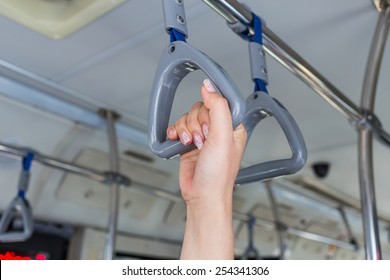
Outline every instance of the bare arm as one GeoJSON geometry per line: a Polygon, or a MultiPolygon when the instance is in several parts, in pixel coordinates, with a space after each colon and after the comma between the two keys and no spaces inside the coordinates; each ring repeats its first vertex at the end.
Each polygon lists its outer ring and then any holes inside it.
{"type": "Polygon", "coordinates": [[[234,238],[232,222],[232,198],[234,182],[238,172],[246,141],[246,129],[241,125],[233,130],[229,107],[226,100],[215,92],[210,82],[206,80],[203,84],[201,90],[203,102],[195,103],[191,111],[180,118],[175,125],[169,127],[167,133],[170,140],[180,139],[184,145],[188,145],[194,142],[198,149],[182,155],[180,165],[180,188],[187,207],[187,220],[182,250],[181,259],[234,259],[234,238]]]}

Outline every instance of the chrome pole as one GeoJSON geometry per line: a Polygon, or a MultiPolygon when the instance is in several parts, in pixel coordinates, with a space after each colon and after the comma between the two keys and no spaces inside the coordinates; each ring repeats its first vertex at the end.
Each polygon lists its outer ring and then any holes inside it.
{"type": "MultiPolygon", "coordinates": [[[[359,123],[365,117],[357,105],[356,105],[328,80],[291,48],[265,25],[263,25],[264,43],[264,47],[267,52],[271,56],[306,84],[324,99],[333,107],[355,124],[359,123]]],[[[251,25],[252,19],[252,15],[245,7],[235,0],[202,0],[226,20],[229,24],[241,23],[247,27],[250,34],[255,33],[251,25]]],[[[371,128],[378,140],[385,145],[390,146],[390,134],[385,131],[381,126],[376,126],[371,128]]]]}
{"type": "MultiPolygon", "coordinates": [[[[109,211],[108,230],[106,236],[104,252],[104,260],[112,260],[114,256],[115,249],[117,228],[119,209],[120,185],[118,182],[113,182],[110,187],[110,202],[109,211]]],[[[115,127],[115,121],[119,118],[118,114],[114,112],[109,110],[101,109],[99,112],[101,116],[106,118],[107,124],[107,128],[109,144],[110,156],[110,168],[113,173],[119,173],[119,158],[117,141],[117,137],[115,127]]]]}
{"type": "MultiPolygon", "coordinates": [[[[58,169],[62,171],[69,172],[89,178],[101,182],[106,182],[106,177],[104,173],[93,169],[72,163],[68,162],[55,158],[47,156],[37,152],[34,157],[34,161],[38,162],[46,166],[53,168],[58,169]]],[[[25,155],[28,150],[34,150],[26,147],[22,147],[14,146],[9,144],[1,143],[0,141],[0,154],[18,159],[22,159],[25,155]]]]}
{"type": "Polygon", "coordinates": [[[265,180],[265,185],[269,199],[271,207],[273,214],[275,225],[275,230],[277,234],[280,247],[280,256],[279,256],[281,260],[285,259],[285,245],[286,247],[285,240],[285,231],[284,226],[281,220],[278,207],[277,204],[272,188],[272,182],[271,180],[267,180],[266,182],[265,180]]]}
{"type": "MultiPolygon", "coordinates": [[[[307,84],[311,88],[341,113],[354,122],[358,122],[363,117],[358,107],[329,81],[301,57],[266,26],[263,26],[264,42],[265,50],[275,59],[296,76],[307,84]]],[[[250,25],[252,21],[252,14],[236,0],[202,0],[224,18],[227,22],[233,24],[239,22],[244,24],[252,34],[253,30],[250,25]]]]}
{"type": "MultiPolygon", "coordinates": [[[[363,221],[366,258],[372,260],[376,260],[381,259],[381,253],[378,224],[376,205],[374,177],[373,170],[373,147],[372,143],[373,135],[372,131],[366,125],[362,125],[359,129],[358,147],[360,191],[363,221]]],[[[361,106],[364,111],[369,113],[374,111],[375,98],[379,73],[384,50],[388,35],[389,27],[390,7],[388,7],[380,13],[373,38],[365,74],[361,99],[361,106]]]]}

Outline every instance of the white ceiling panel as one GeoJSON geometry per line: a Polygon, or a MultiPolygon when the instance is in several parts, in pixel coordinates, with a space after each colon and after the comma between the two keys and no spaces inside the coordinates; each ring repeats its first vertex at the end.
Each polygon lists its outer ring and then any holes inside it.
{"type": "MultiPolygon", "coordinates": [[[[162,20],[161,5],[160,1],[128,0],[127,2],[105,15],[79,31],[62,40],[58,40],[50,39],[10,20],[4,17],[0,16],[0,32],[2,39],[2,43],[0,47],[1,58],[18,66],[29,70],[46,77],[53,77],[62,78],[66,76],[69,69],[75,67],[80,63],[84,63],[93,57],[111,48],[115,49],[119,44],[132,46],[133,42],[137,43],[139,37],[142,37],[142,33],[152,29],[151,34],[162,32],[153,28],[157,25],[162,25],[162,20]]],[[[188,5],[193,6],[194,1],[188,5]]]]}

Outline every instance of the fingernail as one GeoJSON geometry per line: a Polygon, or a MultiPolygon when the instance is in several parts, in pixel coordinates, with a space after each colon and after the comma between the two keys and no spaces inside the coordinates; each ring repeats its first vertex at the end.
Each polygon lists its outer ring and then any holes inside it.
{"type": "Polygon", "coordinates": [[[216,90],[214,86],[210,80],[209,79],[205,79],[203,83],[204,86],[207,91],[211,93],[214,92],[216,92],[216,90]]]}
{"type": "Polygon", "coordinates": [[[173,128],[169,128],[171,129],[168,129],[168,136],[172,136],[171,137],[175,135],[175,132],[173,128]]]}
{"type": "Polygon", "coordinates": [[[191,141],[190,137],[189,136],[186,132],[182,132],[180,135],[181,142],[185,145],[188,145],[191,141]]]}
{"type": "Polygon", "coordinates": [[[207,139],[209,133],[209,129],[207,124],[204,123],[202,126],[203,134],[206,139],[207,139]]]}
{"type": "Polygon", "coordinates": [[[197,150],[201,150],[203,146],[203,141],[200,135],[196,133],[195,135],[194,133],[194,142],[195,146],[199,149],[197,150]]]}

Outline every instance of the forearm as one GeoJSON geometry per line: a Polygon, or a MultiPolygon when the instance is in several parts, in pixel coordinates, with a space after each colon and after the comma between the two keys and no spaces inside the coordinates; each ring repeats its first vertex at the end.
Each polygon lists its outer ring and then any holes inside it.
{"type": "Polygon", "coordinates": [[[181,255],[181,259],[213,259],[217,260],[226,259],[234,259],[234,237],[232,221],[232,199],[219,202],[206,202],[187,205],[187,220],[182,250],[181,255]]]}

